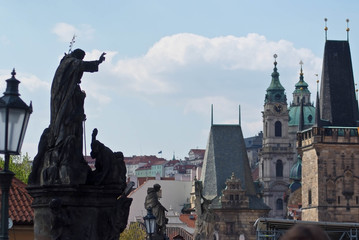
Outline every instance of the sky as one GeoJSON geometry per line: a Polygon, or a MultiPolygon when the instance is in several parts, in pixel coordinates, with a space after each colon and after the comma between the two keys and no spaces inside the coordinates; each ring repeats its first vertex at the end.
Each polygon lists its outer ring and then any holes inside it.
{"type": "Polygon", "coordinates": [[[359,2],[355,0],[339,1],[334,0],[300,1],[279,0],[275,1],[259,0],[255,1],[233,0],[163,0],[51,1],[40,0],[26,1],[3,1],[0,5],[0,89],[6,89],[6,79],[10,79],[12,68],[16,69],[21,97],[27,104],[32,101],[33,109],[22,149],[23,154],[28,153],[31,159],[35,157],[40,136],[50,121],[50,91],[52,80],[60,59],[69,51],[71,39],[76,36],[72,49],[81,48],[86,52],[85,60],[97,60],[102,52],[107,52],[106,61],[101,64],[98,73],[84,73],[80,87],[86,92],[85,111],[87,119],[85,124],[86,146],[85,154],[89,155],[92,129],[96,128],[100,131],[96,138],[115,151],[122,151],[125,156],[140,155],[154,155],[168,159],[184,159],[192,148],[206,149],[211,123],[211,104],[213,104],[213,124],[239,124],[239,105],[241,110],[241,124],[244,137],[254,136],[262,130],[262,112],[266,90],[270,83],[274,59],[276,53],[281,84],[285,87],[289,105],[295,83],[299,81],[300,61],[303,61],[304,80],[308,83],[314,103],[317,87],[316,80],[321,77],[323,51],[325,42],[325,17],[328,25],[327,39],[332,40],[347,40],[347,19],[349,19],[349,35],[355,80],[358,73],[359,45],[359,2]]]}

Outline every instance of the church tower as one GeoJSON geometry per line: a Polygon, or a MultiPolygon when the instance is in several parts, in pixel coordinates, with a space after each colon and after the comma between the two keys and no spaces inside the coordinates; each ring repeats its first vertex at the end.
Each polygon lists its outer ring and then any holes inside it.
{"type": "Polygon", "coordinates": [[[359,222],[359,144],[358,125],[359,121],[358,104],[355,94],[354,82],[349,42],[343,41],[326,40],[324,52],[320,95],[317,99],[316,110],[315,127],[299,132],[298,137],[298,151],[302,156],[302,220],[313,221],[354,222],[359,222]]]}
{"type": "Polygon", "coordinates": [[[300,67],[299,81],[295,85],[295,89],[293,92],[293,100],[290,104],[289,111],[289,120],[288,124],[289,130],[289,135],[290,141],[293,146],[294,156],[293,158],[296,159],[297,157],[296,145],[297,137],[297,132],[302,130],[307,129],[313,126],[315,122],[315,108],[311,100],[311,93],[308,88],[308,84],[304,81],[303,64],[300,60],[301,69],[300,67]]]}
{"type": "Polygon", "coordinates": [[[294,147],[289,136],[288,125],[289,119],[289,115],[287,107],[287,100],[284,87],[281,84],[279,80],[279,74],[277,70],[277,56],[275,53],[274,58],[275,58],[274,67],[272,75],[272,81],[266,91],[264,109],[262,113],[263,119],[263,145],[260,153],[259,176],[259,180],[262,185],[263,200],[271,209],[269,217],[283,218],[285,215],[285,210],[286,208],[283,197],[288,188],[289,182],[289,172],[293,165],[294,147]]]}

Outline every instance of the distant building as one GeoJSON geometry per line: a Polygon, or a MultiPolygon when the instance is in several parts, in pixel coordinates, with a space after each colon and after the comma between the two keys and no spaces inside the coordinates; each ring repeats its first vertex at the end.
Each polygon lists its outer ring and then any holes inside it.
{"type": "Polygon", "coordinates": [[[174,177],[177,172],[178,174],[177,170],[175,170],[176,165],[177,165],[181,162],[178,160],[170,160],[172,161],[167,161],[167,162],[164,167],[165,171],[165,177],[174,177]]]}
{"type": "Polygon", "coordinates": [[[187,164],[197,165],[203,163],[203,161],[205,153],[205,149],[191,149],[188,154],[189,155],[188,159],[185,159],[187,164]]]}
{"type": "Polygon", "coordinates": [[[256,136],[245,138],[244,139],[247,151],[248,158],[250,165],[250,166],[252,169],[256,168],[259,162],[259,153],[262,147],[263,136],[263,132],[261,130],[256,136]]]}
{"type": "MultiPolygon", "coordinates": [[[[146,156],[139,156],[125,157],[124,159],[126,166],[127,173],[127,177],[136,176],[136,171],[137,169],[146,165],[149,166],[153,164],[157,164],[160,160],[162,163],[166,161],[164,158],[157,158],[157,157],[153,155],[148,156],[144,155],[146,156]]],[[[153,176],[154,175],[150,172],[149,171],[149,176],[153,176]]],[[[144,172],[141,172],[141,176],[143,173],[144,172]]],[[[154,176],[156,175],[155,173],[154,176]]]]}

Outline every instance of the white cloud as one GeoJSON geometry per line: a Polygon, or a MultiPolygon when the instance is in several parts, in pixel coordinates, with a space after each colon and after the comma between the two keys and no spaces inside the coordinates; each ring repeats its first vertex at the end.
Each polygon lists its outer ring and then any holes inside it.
{"type": "Polygon", "coordinates": [[[47,82],[40,80],[37,76],[29,74],[24,74],[21,79],[21,83],[28,89],[33,92],[36,90],[40,89],[44,89],[49,90],[51,86],[49,82],[47,82]]]}
{"type": "Polygon", "coordinates": [[[63,23],[57,23],[52,30],[52,32],[56,34],[59,38],[60,41],[70,43],[74,35],[78,38],[87,39],[92,39],[95,31],[91,26],[86,24],[82,24],[77,26],[76,27],[70,24],[61,22],[63,23]]]}
{"type": "MultiPolygon", "coordinates": [[[[30,91],[34,91],[40,89],[44,89],[48,90],[50,89],[50,85],[47,81],[43,81],[36,76],[32,74],[24,73],[17,73],[15,77],[21,82],[21,87],[24,87],[30,91]]],[[[6,84],[5,80],[6,80],[12,77],[9,70],[0,70],[0,87],[5,89],[6,88],[6,84]]]]}
{"type": "MultiPolygon", "coordinates": [[[[285,40],[275,41],[268,41],[265,37],[255,33],[251,33],[244,37],[227,36],[212,38],[208,38],[194,34],[184,33],[164,37],[151,47],[146,54],[137,58],[123,59],[110,63],[114,77],[118,79],[122,86],[131,91],[150,95],[159,94],[167,94],[179,92],[184,83],[191,81],[203,81],[199,77],[208,70],[216,72],[219,74],[223,71],[266,71],[269,77],[273,66],[273,55],[275,52],[278,56],[279,68],[292,70],[293,74],[291,81],[296,81],[299,68],[299,61],[302,60],[306,65],[305,74],[310,77],[319,71],[321,63],[321,59],[317,57],[308,49],[296,49],[292,43],[285,40]],[[193,76],[188,76],[184,79],[179,79],[180,75],[189,70],[193,70],[193,76]]],[[[218,75],[218,81],[222,77],[218,75]]]]}

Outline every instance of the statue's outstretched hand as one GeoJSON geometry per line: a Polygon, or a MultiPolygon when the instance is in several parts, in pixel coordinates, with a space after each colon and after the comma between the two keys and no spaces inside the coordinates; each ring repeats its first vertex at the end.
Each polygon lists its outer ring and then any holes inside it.
{"type": "Polygon", "coordinates": [[[99,60],[99,61],[101,64],[104,60],[105,62],[105,57],[106,53],[104,52],[103,52],[100,57],[99,60]]]}

